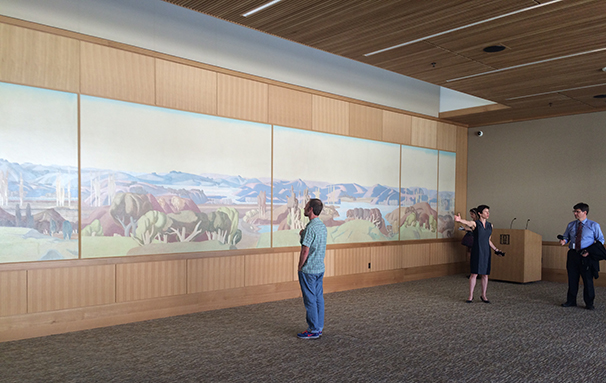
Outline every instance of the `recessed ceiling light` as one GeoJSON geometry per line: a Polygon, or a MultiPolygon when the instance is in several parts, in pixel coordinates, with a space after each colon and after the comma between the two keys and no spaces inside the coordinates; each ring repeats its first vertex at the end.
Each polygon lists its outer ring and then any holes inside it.
{"type": "Polygon", "coordinates": [[[606,94],[601,94],[593,96],[594,98],[599,99],[606,98],[606,94]]]}
{"type": "Polygon", "coordinates": [[[506,49],[506,47],[502,45],[494,45],[483,48],[483,51],[489,53],[493,53],[500,52],[506,49]]]}
{"type": "Polygon", "coordinates": [[[254,9],[243,14],[242,15],[243,17],[247,17],[256,13],[262,10],[278,3],[283,0],[273,0],[254,9]]]}

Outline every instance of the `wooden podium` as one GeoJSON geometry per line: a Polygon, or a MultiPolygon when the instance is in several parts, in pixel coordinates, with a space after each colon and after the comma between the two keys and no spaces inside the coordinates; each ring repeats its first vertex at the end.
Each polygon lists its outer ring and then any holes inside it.
{"type": "Polygon", "coordinates": [[[529,230],[515,229],[493,229],[491,240],[496,247],[507,254],[503,257],[499,256],[493,253],[491,260],[491,271],[490,278],[496,280],[524,283],[536,281],[540,281],[542,274],[542,236],[529,230]]]}

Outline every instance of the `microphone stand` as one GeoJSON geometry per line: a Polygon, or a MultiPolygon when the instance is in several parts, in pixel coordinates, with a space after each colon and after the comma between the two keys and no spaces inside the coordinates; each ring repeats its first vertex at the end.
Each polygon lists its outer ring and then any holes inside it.
{"type": "Polygon", "coordinates": [[[518,218],[513,218],[513,220],[511,222],[510,227],[510,231],[512,228],[513,222],[518,218]]]}

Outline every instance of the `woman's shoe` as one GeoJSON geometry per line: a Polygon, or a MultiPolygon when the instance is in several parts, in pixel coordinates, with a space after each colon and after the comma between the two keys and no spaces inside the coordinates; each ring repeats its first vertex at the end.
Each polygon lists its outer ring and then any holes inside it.
{"type": "Polygon", "coordinates": [[[466,303],[473,303],[473,300],[466,300],[466,303]]]}
{"type": "Polygon", "coordinates": [[[487,299],[485,299],[485,298],[481,296],[480,299],[481,297],[482,302],[487,303],[492,303],[487,299]]]}

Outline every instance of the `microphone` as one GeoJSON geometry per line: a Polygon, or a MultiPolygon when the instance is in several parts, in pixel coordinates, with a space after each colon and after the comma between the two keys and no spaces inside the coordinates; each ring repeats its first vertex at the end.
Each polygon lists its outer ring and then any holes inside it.
{"type": "Polygon", "coordinates": [[[557,239],[562,240],[564,239],[564,236],[562,235],[557,235],[557,239]]]}
{"type": "Polygon", "coordinates": [[[513,222],[518,218],[516,218],[514,217],[512,221],[511,220],[510,229],[512,229],[513,222]]]}
{"type": "Polygon", "coordinates": [[[528,225],[530,221],[530,219],[528,219],[526,223],[526,225],[525,229],[529,228],[528,227],[528,225]]]}

